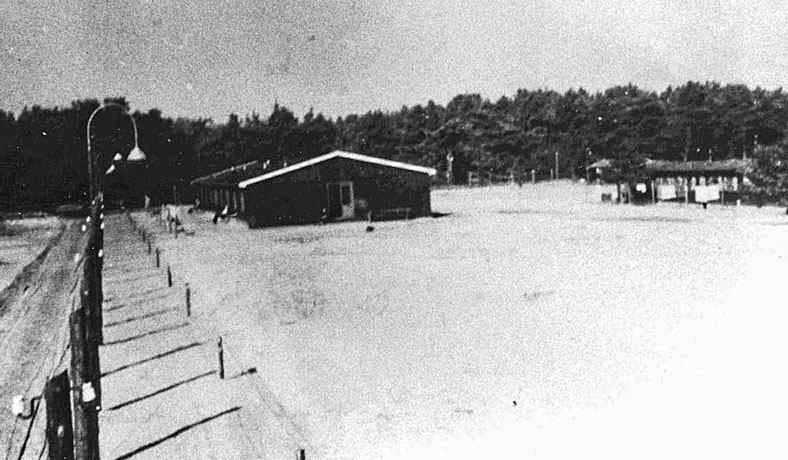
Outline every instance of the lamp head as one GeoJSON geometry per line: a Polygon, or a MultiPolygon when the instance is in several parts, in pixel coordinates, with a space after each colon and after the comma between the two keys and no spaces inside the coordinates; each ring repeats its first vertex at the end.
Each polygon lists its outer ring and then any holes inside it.
{"type": "Polygon", "coordinates": [[[144,161],[146,160],[146,156],[143,152],[139,147],[135,145],[135,146],[129,154],[127,158],[127,161],[132,162],[139,162],[144,161]]]}
{"type": "Polygon", "coordinates": [[[115,162],[119,162],[123,160],[123,158],[122,156],[118,151],[113,157],[112,161],[115,162]]]}

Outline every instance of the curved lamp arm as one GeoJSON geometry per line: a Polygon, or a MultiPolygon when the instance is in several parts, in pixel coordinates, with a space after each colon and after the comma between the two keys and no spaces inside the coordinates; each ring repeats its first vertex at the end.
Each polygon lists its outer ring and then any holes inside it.
{"type": "Polygon", "coordinates": [[[129,156],[135,155],[135,157],[132,161],[137,160],[137,161],[145,159],[144,153],[139,149],[138,142],[138,131],[135,119],[128,112],[126,107],[117,103],[112,102],[108,102],[102,104],[92,112],[88,120],[86,129],[87,143],[89,186],[89,193],[91,198],[93,197],[95,184],[93,171],[94,167],[94,161],[91,150],[91,145],[90,128],[93,120],[97,113],[106,108],[114,106],[120,108],[124,114],[128,116],[132,123],[134,135],[134,147],[129,156]]]}

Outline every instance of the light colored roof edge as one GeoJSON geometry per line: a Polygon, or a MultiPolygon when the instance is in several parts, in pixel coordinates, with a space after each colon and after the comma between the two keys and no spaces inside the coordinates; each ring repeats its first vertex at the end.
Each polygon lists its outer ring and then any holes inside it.
{"type": "Polygon", "coordinates": [[[390,160],[349,152],[343,151],[335,151],[339,156],[344,158],[386,166],[418,172],[430,175],[434,175],[438,172],[433,168],[426,167],[390,160]]]}
{"type": "Polygon", "coordinates": [[[251,166],[258,162],[258,160],[255,160],[241,164],[232,166],[219,171],[214,172],[207,175],[201,176],[194,179],[189,184],[194,186],[195,182],[201,182],[215,178],[222,174],[251,166]]]}
{"type": "Polygon", "coordinates": [[[436,172],[435,168],[430,168],[389,160],[343,151],[338,150],[301,162],[252,178],[237,183],[239,188],[245,188],[250,185],[282,175],[331,159],[339,157],[359,161],[418,172],[434,176],[436,172]]]}

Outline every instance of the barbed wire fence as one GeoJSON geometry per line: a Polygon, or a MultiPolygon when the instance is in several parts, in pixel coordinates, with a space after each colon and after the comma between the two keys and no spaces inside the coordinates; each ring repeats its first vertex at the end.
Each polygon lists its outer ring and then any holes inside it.
{"type": "Polygon", "coordinates": [[[100,408],[101,394],[99,356],[99,346],[102,341],[102,318],[101,311],[103,299],[101,276],[103,265],[103,201],[97,197],[90,205],[90,214],[81,226],[81,232],[87,232],[87,243],[75,257],[73,272],[79,274],[68,290],[69,319],[54,333],[47,347],[52,350],[51,359],[42,359],[29,381],[23,394],[15,398],[13,410],[15,418],[11,434],[4,458],[8,460],[15,458],[42,458],[46,452],[49,458],[82,459],[95,459],[99,458],[98,443],[98,420],[97,413],[100,408]],[[15,434],[27,422],[21,445],[16,449],[15,434]],[[41,439],[35,457],[29,453],[34,438],[41,439]],[[41,417],[42,402],[46,410],[46,417],[41,417]],[[25,414],[25,401],[29,402],[29,412],[25,414]],[[71,359],[69,365],[65,365],[70,351],[71,359]],[[39,390],[34,396],[31,391],[37,386],[39,390]],[[43,439],[35,434],[44,432],[43,439]]]}

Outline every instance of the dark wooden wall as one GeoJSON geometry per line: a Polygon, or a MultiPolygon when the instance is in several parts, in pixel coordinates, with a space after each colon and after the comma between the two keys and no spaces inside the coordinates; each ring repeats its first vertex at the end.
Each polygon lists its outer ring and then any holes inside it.
{"type": "Polygon", "coordinates": [[[356,207],[356,217],[365,219],[367,210],[383,215],[386,210],[398,208],[410,208],[409,216],[413,217],[429,215],[431,211],[430,196],[430,178],[427,174],[341,158],[336,158],[246,187],[246,208],[245,217],[252,225],[272,225],[313,222],[320,221],[324,208],[328,208],[326,184],[333,182],[352,181],[356,203],[366,202],[368,209],[356,207]]]}

